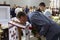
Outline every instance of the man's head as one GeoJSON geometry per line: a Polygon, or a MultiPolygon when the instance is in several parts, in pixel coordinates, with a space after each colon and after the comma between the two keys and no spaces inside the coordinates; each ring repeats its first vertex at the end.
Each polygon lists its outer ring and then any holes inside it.
{"type": "Polygon", "coordinates": [[[43,11],[45,10],[45,6],[46,6],[44,2],[42,2],[39,4],[39,8],[42,12],[43,11]]]}
{"type": "Polygon", "coordinates": [[[17,16],[16,16],[20,21],[22,24],[26,23],[27,19],[26,13],[24,12],[18,12],[17,16]]]}

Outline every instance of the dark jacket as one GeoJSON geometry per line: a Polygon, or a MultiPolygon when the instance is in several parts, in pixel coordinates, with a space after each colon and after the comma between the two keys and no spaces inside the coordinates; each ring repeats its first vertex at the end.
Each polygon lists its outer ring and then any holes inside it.
{"type": "Polygon", "coordinates": [[[24,12],[28,13],[29,12],[29,8],[25,8],[24,11],[24,12]]]}
{"type": "Polygon", "coordinates": [[[13,17],[16,17],[15,8],[12,8],[10,11],[10,15],[13,17]]]}
{"type": "Polygon", "coordinates": [[[35,26],[39,34],[42,35],[46,36],[47,40],[51,40],[53,37],[55,35],[59,33],[60,33],[60,26],[53,21],[42,14],[41,12],[37,11],[36,12],[32,12],[32,16],[31,14],[29,21],[30,19],[31,24],[35,26]]]}

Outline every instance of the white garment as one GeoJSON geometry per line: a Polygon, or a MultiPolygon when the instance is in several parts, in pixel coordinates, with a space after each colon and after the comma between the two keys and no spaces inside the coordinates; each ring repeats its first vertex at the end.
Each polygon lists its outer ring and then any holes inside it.
{"type": "Polygon", "coordinates": [[[44,13],[45,16],[47,17],[51,17],[52,15],[52,11],[50,9],[46,9],[44,13]]]}
{"type": "Polygon", "coordinates": [[[24,10],[21,8],[17,8],[16,7],[15,12],[17,16],[18,12],[22,12],[24,10]]]}
{"type": "Polygon", "coordinates": [[[29,28],[30,26],[29,26],[30,25],[29,22],[26,22],[26,25],[25,26],[18,23],[16,23],[16,22],[20,22],[16,17],[11,20],[9,23],[9,40],[19,40],[18,28],[17,27],[20,27],[23,28],[25,30],[25,32],[27,35],[26,35],[26,40],[29,40],[29,38],[30,36],[29,36],[30,34],[29,34],[29,28]],[[13,22],[16,21],[16,22],[13,22]],[[13,21],[13,20],[15,20],[13,21]]]}

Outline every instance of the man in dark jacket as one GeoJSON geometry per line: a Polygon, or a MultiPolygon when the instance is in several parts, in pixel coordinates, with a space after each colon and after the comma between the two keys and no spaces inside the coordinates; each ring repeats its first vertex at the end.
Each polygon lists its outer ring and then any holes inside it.
{"type": "Polygon", "coordinates": [[[59,39],[60,40],[60,26],[56,23],[42,14],[42,11],[46,10],[45,9],[45,3],[41,2],[39,5],[39,7],[40,5],[39,10],[36,11],[31,13],[31,14],[29,18],[29,19],[31,23],[36,29],[40,36],[42,36],[42,35],[46,37],[46,40],[58,40],[59,39]]]}
{"type": "Polygon", "coordinates": [[[24,12],[28,13],[29,11],[29,9],[27,5],[26,8],[25,7],[24,12]]]}
{"type": "Polygon", "coordinates": [[[15,8],[16,10],[16,4],[14,4],[14,5],[10,10],[10,12],[11,18],[16,17],[15,8]]]}

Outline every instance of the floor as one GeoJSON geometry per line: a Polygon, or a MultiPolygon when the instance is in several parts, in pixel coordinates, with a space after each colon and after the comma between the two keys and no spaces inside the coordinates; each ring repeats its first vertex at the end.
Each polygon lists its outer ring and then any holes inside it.
{"type": "MultiPolygon", "coordinates": [[[[31,40],[38,40],[35,36],[34,38],[31,34],[30,39],[31,40]]],[[[27,37],[22,36],[22,40],[27,40],[25,38],[27,37]]],[[[43,37],[40,38],[43,40],[45,40],[45,38],[43,37]]],[[[8,38],[3,38],[5,39],[1,39],[4,40],[8,40],[8,38]]]]}
{"type": "MultiPolygon", "coordinates": [[[[38,40],[35,36],[34,38],[31,34],[30,39],[31,40],[38,40]]],[[[41,37],[42,40],[46,40],[45,37],[41,37]]],[[[25,40],[25,37],[22,37],[22,40],[25,40]]]]}

